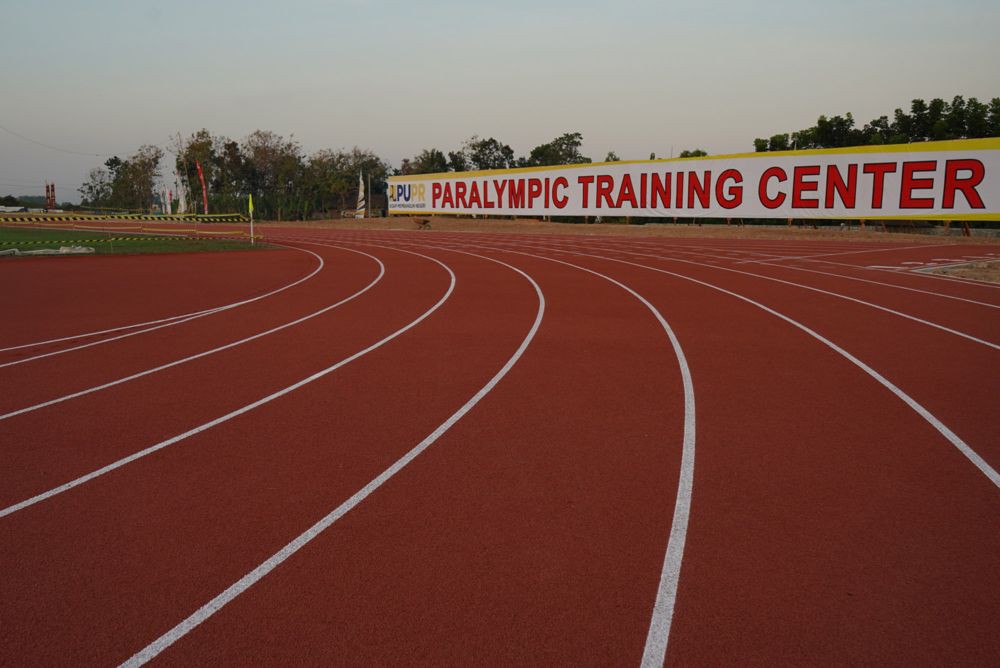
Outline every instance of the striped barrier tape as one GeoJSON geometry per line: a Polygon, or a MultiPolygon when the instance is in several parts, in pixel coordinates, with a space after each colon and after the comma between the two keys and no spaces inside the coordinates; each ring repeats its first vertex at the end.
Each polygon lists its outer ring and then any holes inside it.
{"type": "MultiPolygon", "coordinates": [[[[144,236],[135,236],[131,237],[107,237],[90,239],[60,240],[35,240],[13,241],[0,241],[0,246],[43,245],[96,243],[130,241],[183,241],[199,240],[195,237],[168,236],[166,237],[144,236]]],[[[261,236],[255,235],[254,239],[261,239],[261,236]]],[[[245,239],[237,239],[240,241],[245,241],[245,239]]]]}
{"type": "Polygon", "coordinates": [[[0,220],[9,221],[41,222],[104,221],[127,220],[184,222],[230,222],[243,223],[250,220],[241,214],[182,215],[165,216],[130,214],[97,215],[93,214],[49,214],[43,215],[21,214],[0,214],[0,220]]]}
{"type": "MultiPolygon", "coordinates": [[[[23,224],[24,227],[34,227],[44,229],[63,229],[68,228],[95,231],[110,231],[151,232],[169,233],[176,237],[181,235],[229,237],[249,237],[248,232],[241,230],[204,230],[180,228],[156,228],[140,226],[134,227],[98,227],[74,224],[58,225],[50,225],[35,223],[23,224]]],[[[0,227],[17,227],[18,223],[11,225],[12,221],[0,219],[0,227]]],[[[260,239],[263,235],[254,235],[254,239],[260,239]]]]}

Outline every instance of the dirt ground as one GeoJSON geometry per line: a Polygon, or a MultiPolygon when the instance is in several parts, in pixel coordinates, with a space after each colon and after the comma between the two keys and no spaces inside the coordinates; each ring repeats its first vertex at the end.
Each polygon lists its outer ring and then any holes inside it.
{"type": "Polygon", "coordinates": [[[504,232],[524,234],[540,234],[602,236],[702,238],[830,240],[847,241],[904,241],[909,243],[945,244],[954,243],[989,244],[1000,245],[1000,238],[904,232],[900,231],[884,232],[879,225],[869,224],[863,231],[855,222],[851,227],[825,226],[814,229],[809,225],[740,225],[656,224],[636,225],[614,224],[574,224],[547,222],[535,219],[480,219],[430,216],[418,218],[397,216],[389,218],[341,219],[318,221],[265,222],[260,224],[266,227],[312,227],[326,229],[359,230],[407,230],[426,229],[449,232],[504,232]],[[426,228],[419,225],[416,220],[428,221],[426,228]]]}
{"type": "Polygon", "coordinates": [[[989,262],[980,262],[958,266],[939,269],[932,272],[933,273],[996,283],[1000,283],[1000,262],[994,261],[989,262]]]}

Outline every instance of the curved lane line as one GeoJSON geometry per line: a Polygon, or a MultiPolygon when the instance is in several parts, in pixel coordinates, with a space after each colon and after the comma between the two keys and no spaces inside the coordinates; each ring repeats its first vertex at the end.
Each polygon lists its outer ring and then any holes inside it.
{"type": "Polygon", "coordinates": [[[453,293],[456,283],[455,275],[447,265],[433,258],[410,251],[400,251],[420,256],[433,261],[445,269],[450,277],[449,286],[445,293],[434,305],[415,320],[366,348],[330,366],[276,392],[196,427],[125,457],[52,489],[0,510],[0,519],[7,516],[63,493],[181,441],[212,428],[288,394],[325,376],[391,341],[417,325],[428,317],[448,300],[453,293]]]}
{"type": "Polygon", "coordinates": [[[294,320],[233,342],[121,378],[30,406],[0,415],[0,421],[100,391],[198,359],[232,348],[297,325],[334,309],[360,296],[376,285],[385,275],[385,265],[377,258],[361,251],[333,246],[342,250],[363,255],[375,261],[380,269],[377,276],[365,287],[340,301],[294,320]]]}
{"type": "MultiPolygon", "coordinates": [[[[0,368],[4,368],[99,345],[180,324],[242,306],[274,295],[307,281],[321,271],[325,264],[322,258],[316,254],[304,249],[295,249],[312,255],[318,259],[320,263],[314,271],[304,277],[282,287],[262,295],[212,309],[169,319],[166,323],[152,327],[89,343],[0,364],[0,368]]],[[[78,338],[92,334],[72,336],[62,340],[78,338]]],[[[143,325],[124,326],[125,330],[143,325]]],[[[28,347],[42,344],[36,343],[19,347],[28,347]]],[[[105,330],[106,333],[117,330],[105,330]]],[[[3,349],[10,350],[14,348],[3,349]]]]}
{"type": "Polygon", "coordinates": [[[405,467],[443,435],[496,386],[524,354],[541,325],[545,308],[545,299],[540,287],[528,274],[517,268],[497,260],[491,260],[512,269],[530,282],[539,300],[535,319],[529,331],[517,349],[498,372],[472,397],[429,435],[348,499],[270,557],[181,622],[123,663],[123,667],[134,668],[147,663],[263,578],[354,508],[405,467]]]}
{"type": "MultiPolygon", "coordinates": [[[[948,294],[891,283],[881,282],[849,275],[811,269],[789,265],[774,264],[762,259],[758,264],[777,268],[817,274],[892,288],[953,300],[964,302],[995,309],[1000,309],[1000,305],[975,300],[948,294]]],[[[699,251],[681,250],[675,246],[667,249],[672,253],[678,252],[698,257],[702,259],[709,258],[731,261],[735,258],[699,251]]],[[[664,249],[643,245],[639,248],[651,251],[663,252],[664,249]]],[[[689,248],[701,248],[692,246],[689,248]]]]}
{"type": "MultiPolygon", "coordinates": [[[[682,258],[676,258],[604,247],[590,247],[594,250],[646,257],[671,262],[679,262],[714,270],[729,272],[767,280],[815,292],[842,299],[875,309],[928,326],[994,349],[1000,351],[1000,346],[991,342],[943,325],[922,319],[893,309],[839,293],[766,275],[758,274],[728,267],[707,264],[682,258]]],[[[535,242],[542,244],[546,242],[535,242]]],[[[579,249],[580,245],[574,247],[579,249]]]]}
{"type": "Polygon", "coordinates": [[[977,452],[922,405],[871,367],[838,345],[801,323],[761,303],[737,293],[695,278],[663,269],[619,259],[577,252],[563,251],[573,255],[583,256],[625,264],[669,275],[705,286],[736,298],[757,307],[795,327],[823,344],[855,365],[899,398],[943,436],[996,486],[1000,489],[1000,474],[987,463],[977,452]]]}
{"type": "MultiPolygon", "coordinates": [[[[503,249],[492,249],[495,251],[513,253],[560,264],[583,271],[607,280],[632,295],[652,313],[667,335],[679,364],[684,396],[684,419],[681,463],[671,528],[660,576],[641,664],[645,668],[663,665],[668,645],[689,521],[693,489],[696,440],[696,420],[694,388],[690,370],[684,352],[673,330],[657,308],[635,290],[611,277],[591,269],[553,258],[515,250],[503,249]]],[[[465,246],[470,242],[454,242],[465,246]]]]}

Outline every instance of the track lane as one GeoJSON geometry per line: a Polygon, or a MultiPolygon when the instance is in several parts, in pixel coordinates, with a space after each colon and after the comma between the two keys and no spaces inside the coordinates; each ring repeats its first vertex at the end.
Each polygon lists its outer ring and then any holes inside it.
{"type": "Polygon", "coordinates": [[[636,251],[594,242],[571,244],[551,244],[544,241],[518,241],[511,244],[571,251],[577,250],[641,262],[644,258],[678,263],[767,280],[842,299],[938,329],[996,350],[1000,345],[1000,314],[984,311],[982,306],[922,299],[917,294],[901,294],[885,286],[881,290],[869,288],[861,290],[849,282],[831,277],[826,279],[803,281],[800,277],[786,273],[762,270],[755,267],[749,270],[742,265],[724,264],[668,251],[636,251]]]}
{"type": "MultiPolygon", "coordinates": [[[[247,337],[307,315],[349,296],[369,283],[379,269],[372,260],[348,250],[326,248],[322,257],[311,251],[296,249],[313,257],[325,269],[301,284],[283,286],[282,291],[260,300],[227,309],[96,339],[97,345],[78,350],[72,348],[91,344],[74,340],[69,348],[59,347],[55,355],[0,368],[0,379],[17,391],[0,396],[0,415],[5,413],[109,382],[247,337]]],[[[17,351],[29,360],[37,350],[17,351]]]]}
{"type": "MultiPolygon", "coordinates": [[[[989,496],[981,494],[966,468],[937,465],[938,435],[912,426],[913,415],[874,401],[872,389],[848,383],[849,399],[826,400],[839,386],[842,369],[830,374],[828,359],[797,342],[786,349],[749,352],[744,346],[766,331],[749,325],[743,338],[723,309],[717,309],[722,333],[698,364],[716,361],[717,392],[730,391],[718,405],[718,422],[728,424],[710,468],[700,468],[690,549],[698,542],[696,566],[686,559],[674,636],[668,660],[683,663],[719,663],[732,656],[747,656],[750,663],[805,662],[824,655],[843,662],[913,660],[928,656],[952,659],[956,663],[982,663],[996,647],[982,621],[995,613],[996,582],[979,574],[996,571],[989,540],[997,534],[989,496]],[[758,405],[754,417],[764,416],[764,425],[744,420],[733,429],[732,405],[758,405]],[[697,530],[704,474],[712,477],[714,492],[706,497],[708,526],[697,530]],[[742,357],[771,359],[774,365],[757,367],[759,374],[743,372],[738,384],[733,381],[734,370],[750,366],[742,357]],[[788,406],[803,406],[816,411],[826,419],[789,417],[788,406]],[[797,370],[792,376],[776,375],[774,370],[791,361],[797,370]],[[922,595],[933,603],[926,610],[912,611],[922,595]],[[855,607],[839,603],[842,584],[855,607]],[[725,629],[726,637],[706,636],[704,629],[725,629]],[[798,436],[801,447],[789,446],[788,433],[798,436]],[[719,346],[737,351],[738,357],[719,353],[719,346]],[[845,487],[858,498],[841,499],[845,487]],[[759,609],[778,612],[762,620],[759,609]],[[956,490],[963,490],[963,500],[953,501],[956,490]],[[742,452],[735,452],[731,443],[740,443],[742,452]],[[929,498],[915,499],[919,491],[929,498]]],[[[455,496],[413,485],[407,498],[398,500],[375,528],[358,525],[357,533],[381,546],[402,551],[421,544],[426,527],[443,522],[440,507],[412,503],[412,499],[430,495],[436,503],[455,496]],[[401,517],[410,517],[416,505],[418,516],[428,519],[416,526],[394,527],[401,517]],[[369,535],[388,526],[393,536],[369,535]]],[[[275,601],[284,601],[288,628],[297,628],[293,621],[337,639],[356,619],[328,613],[323,592],[268,594],[275,601]],[[313,602],[324,619],[301,619],[304,602],[313,602]]],[[[685,302],[699,318],[714,303],[635,268],[636,274],[619,273],[621,280],[634,281],[669,313],[685,302]]],[[[374,587],[402,616],[391,623],[403,628],[405,620],[462,628],[421,607],[396,604],[394,588],[372,581],[367,570],[359,576],[359,598],[374,587]]],[[[367,626],[347,639],[402,638],[411,652],[381,646],[386,652],[412,662],[415,658],[438,657],[440,652],[410,638],[415,629],[367,626]]],[[[228,634],[206,640],[208,656],[248,659],[261,650],[257,636],[231,644],[228,634]]],[[[260,629],[279,657],[298,656],[310,646],[286,648],[293,638],[280,633],[282,626],[265,619],[260,629]]],[[[509,580],[520,574],[509,569],[491,579],[480,569],[467,581],[492,584],[493,604],[510,593],[509,580]]],[[[500,538],[493,563],[501,563],[510,530],[498,520],[491,526],[500,538]]],[[[485,648],[479,655],[485,662],[499,656],[493,645],[474,643],[492,631],[473,631],[471,646],[485,648]]],[[[433,562],[454,569],[482,564],[468,547],[465,559],[433,562]]],[[[409,581],[414,565],[404,560],[383,570],[409,581]]],[[[376,548],[351,552],[356,557],[377,564],[385,555],[376,548]]],[[[468,604],[453,587],[452,611],[458,598],[466,608],[494,612],[488,602],[468,604]]],[[[498,617],[515,629],[503,638],[520,637],[521,616],[498,617]]],[[[611,262],[599,265],[602,271],[631,272],[629,268],[611,262]]],[[[555,630],[546,636],[552,648],[568,641],[555,630]]],[[[550,619],[561,620],[566,611],[547,610],[550,619]]],[[[424,583],[437,583],[438,572],[430,571],[424,583]]],[[[479,475],[487,477],[487,463],[477,462],[479,475]]],[[[334,577],[323,572],[317,578],[324,583],[334,577]]],[[[374,602],[376,616],[387,608],[374,602]]],[[[780,336],[767,335],[768,342],[785,340],[780,336]]],[[[522,633],[546,635],[545,628],[522,633]]],[[[559,436],[553,433],[551,445],[559,446],[559,436]]],[[[343,585],[332,581],[327,593],[343,585]]],[[[444,594],[430,592],[432,602],[444,594]]],[[[408,235],[423,242],[428,236],[408,235]]],[[[458,534],[448,544],[461,543],[458,534]]],[[[476,489],[465,501],[482,493],[476,489]]],[[[499,457],[506,449],[493,448],[499,457]]],[[[702,390],[700,365],[696,370],[702,390]]],[[[429,485],[441,485],[436,476],[429,485]]]]}
{"type": "Polygon", "coordinates": [[[15,358],[8,354],[10,348],[37,347],[51,349],[65,337],[74,339],[105,334],[107,329],[129,328],[221,307],[267,293],[311,274],[316,268],[315,259],[295,251],[277,249],[268,251],[186,254],[99,256],[75,258],[29,258],[0,264],[0,280],[12,288],[0,294],[0,311],[18,314],[18,318],[0,320],[0,352],[4,361],[15,358]],[[206,282],[201,278],[211,273],[213,280],[206,282]],[[258,268],[256,272],[247,273],[248,265],[258,268]]]}
{"type": "Polygon", "coordinates": [[[990,625],[1000,609],[990,592],[1000,591],[997,491],[978,471],[942,447],[940,434],[877,384],[780,321],[748,306],[692,295],[674,280],[611,262],[576,257],[572,260],[622,277],[655,300],[669,303],[699,386],[699,460],[689,540],[668,664],[716,665],[738,656],[752,664],[805,663],[824,656],[834,663],[885,662],[982,664],[1000,648],[990,625]]]}
{"type": "Polygon", "coordinates": [[[108,381],[102,384],[89,387],[42,402],[0,414],[0,420],[10,419],[15,416],[42,409],[113,387],[218,353],[299,325],[334,309],[359,297],[376,285],[384,276],[385,270],[384,264],[374,256],[358,251],[358,253],[367,257],[377,264],[378,272],[372,280],[356,291],[338,300],[319,309],[269,328],[209,349],[194,353],[168,362],[108,381]]]}
{"type": "MultiPolygon", "coordinates": [[[[15,546],[1,555],[3,569],[17,585],[3,607],[4,657],[29,656],[42,662],[121,661],[204,601],[204,596],[232,582],[401,455],[463,403],[505,362],[529,327],[535,312],[530,285],[505,277],[506,269],[486,270],[448,258],[460,278],[453,296],[431,317],[363,359],[286,396],[138,464],[127,466],[66,494],[0,520],[5,544],[15,546]],[[493,308],[499,300],[509,305],[502,313],[493,308]],[[458,343],[478,340],[471,348],[458,343]]],[[[381,311],[405,309],[403,302],[383,301],[381,311]]],[[[410,273],[407,286],[427,281],[410,273]]]]}
{"type": "MultiPolygon", "coordinates": [[[[993,480],[998,480],[996,469],[1000,467],[1000,443],[996,442],[994,425],[982,417],[991,414],[993,398],[1000,390],[1000,376],[987,374],[975,386],[969,383],[969,370],[998,369],[998,351],[894,316],[820,294],[806,292],[789,286],[726,272],[710,266],[694,266],[689,263],[650,259],[642,261],[617,259],[612,260],[629,266],[646,265],[662,271],[675,272],[734,292],[775,308],[783,314],[816,330],[871,366],[926,407],[935,416],[940,416],[962,440],[971,445],[971,452],[964,453],[993,480]],[[906,346],[893,344],[898,340],[906,340],[906,346]]],[[[966,446],[956,442],[960,451],[966,446]]],[[[572,253],[585,251],[557,251],[572,253]]]]}
{"type": "MultiPolygon", "coordinates": [[[[432,308],[449,286],[449,275],[444,268],[414,254],[386,251],[383,258],[388,270],[382,281],[362,297],[296,327],[236,348],[53,407],[0,421],[0,438],[7,446],[0,454],[11,475],[0,478],[0,507],[6,508],[91,473],[117,460],[218,419],[291,386],[332,363],[341,362],[408,325],[432,308]],[[386,310],[385,303],[396,303],[394,310],[386,310]]],[[[374,263],[351,252],[363,274],[353,285],[368,283],[378,271],[374,263]]]]}
{"type": "Polygon", "coordinates": [[[498,663],[521,660],[590,661],[626,655],[638,662],[642,655],[670,527],[680,462],[684,403],[677,363],[663,330],[642,304],[606,280],[544,260],[497,256],[522,268],[539,282],[546,297],[546,319],[530,350],[502,383],[415,464],[286,565],[255,585],[252,595],[236,599],[161,655],[166,662],[185,663],[193,659],[235,663],[252,655],[269,662],[325,662],[348,656],[355,662],[498,663]],[[627,322],[632,335],[617,344],[622,356],[611,359],[601,353],[627,322]],[[637,423],[623,407],[642,409],[655,422],[637,423]],[[254,628],[256,632],[233,637],[230,628],[254,628]],[[648,389],[641,394],[629,390],[638,380],[648,389]],[[651,359],[650,346],[661,352],[651,359]]]}

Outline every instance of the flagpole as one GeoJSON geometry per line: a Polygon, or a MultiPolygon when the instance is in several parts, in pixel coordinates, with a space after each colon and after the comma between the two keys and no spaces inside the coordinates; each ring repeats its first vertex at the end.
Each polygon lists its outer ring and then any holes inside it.
{"type": "Polygon", "coordinates": [[[254,210],[252,196],[252,192],[249,195],[249,205],[250,227],[251,246],[255,246],[254,231],[254,210]]]}

